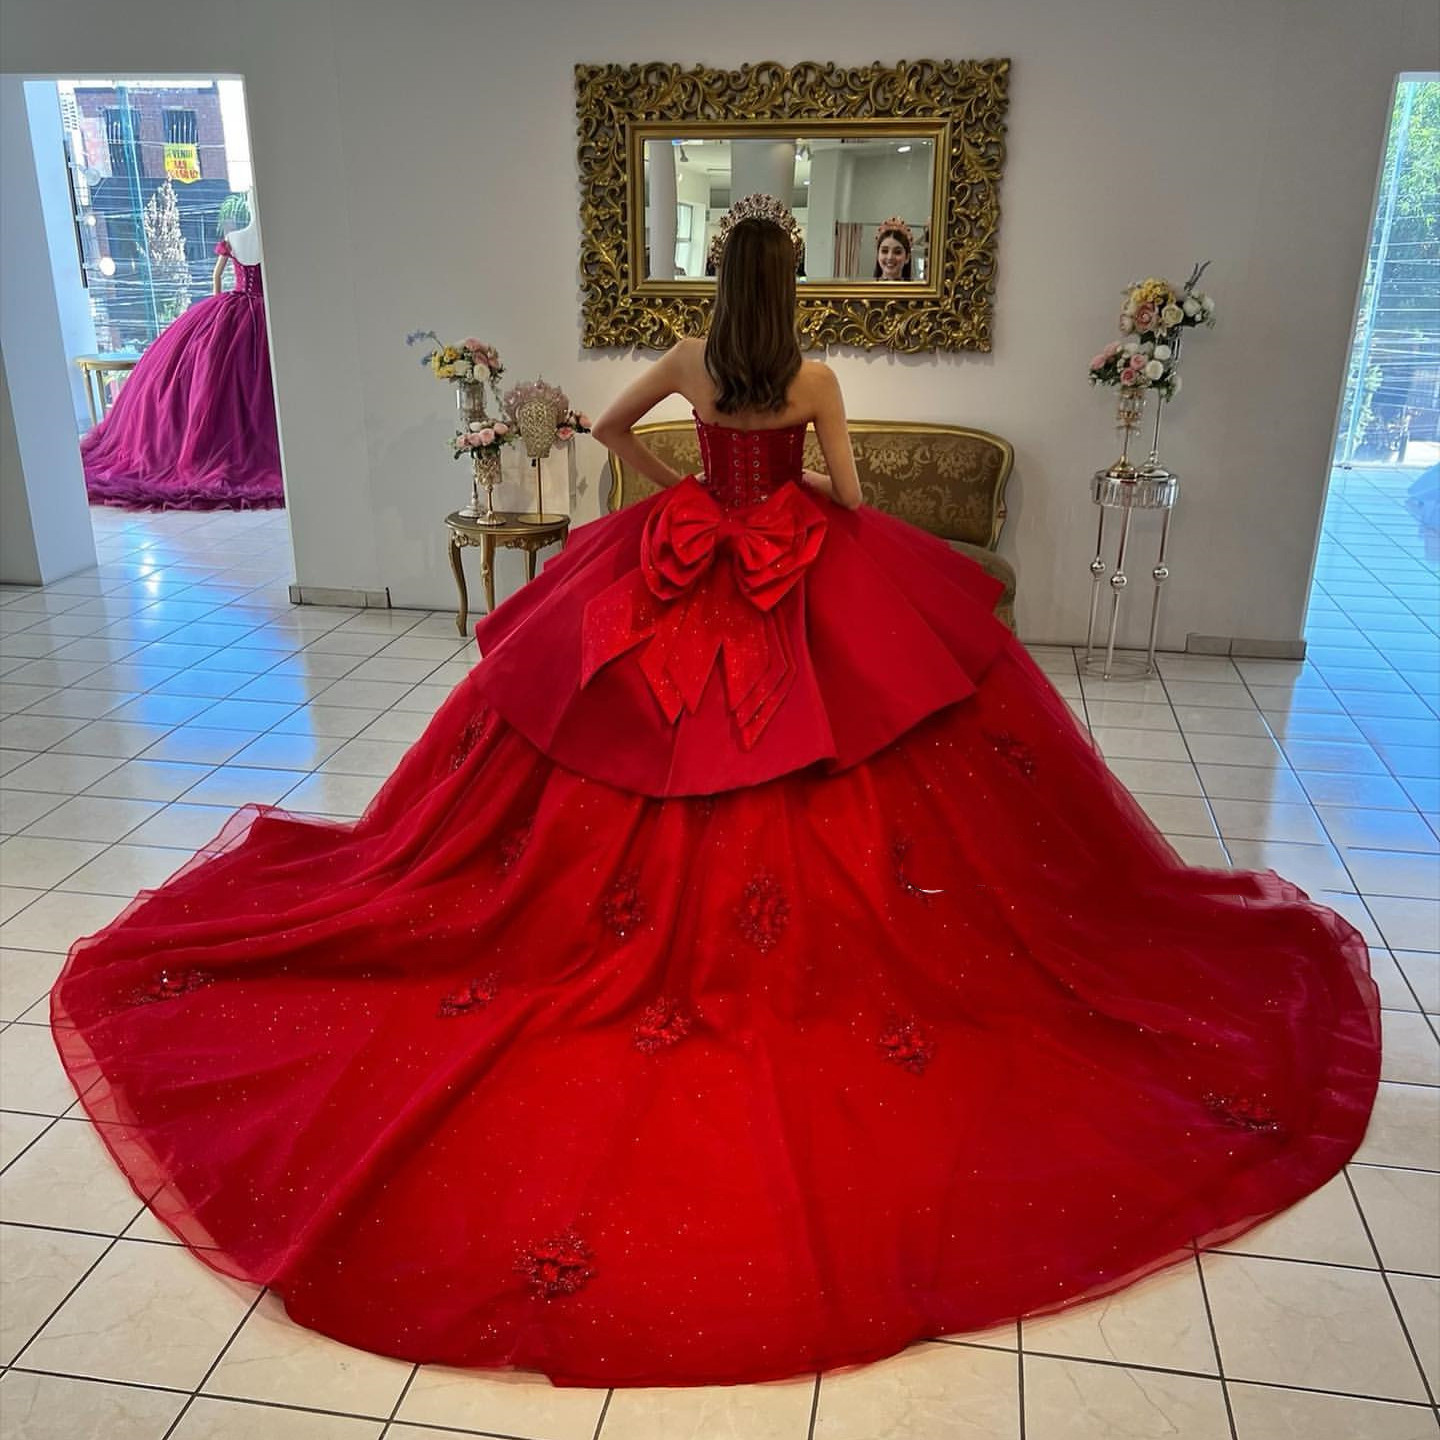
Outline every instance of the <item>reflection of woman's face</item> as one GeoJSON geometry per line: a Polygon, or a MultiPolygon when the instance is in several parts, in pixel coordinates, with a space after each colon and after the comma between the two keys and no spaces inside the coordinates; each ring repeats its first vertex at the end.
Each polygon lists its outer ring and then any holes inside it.
{"type": "Polygon", "coordinates": [[[887,236],[881,241],[877,251],[877,261],[879,265],[882,279],[891,280],[898,280],[902,278],[904,268],[908,258],[908,254],[903,244],[893,236],[887,236]]]}

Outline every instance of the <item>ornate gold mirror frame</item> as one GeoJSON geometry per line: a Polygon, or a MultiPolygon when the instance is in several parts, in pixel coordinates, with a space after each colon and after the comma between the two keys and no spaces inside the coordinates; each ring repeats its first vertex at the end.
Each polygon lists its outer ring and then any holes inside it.
{"type": "Polygon", "coordinates": [[[586,347],[668,348],[680,337],[701,333],[708,322],[713,282],[648,280],[643,274],[643,164],[645,140],[683,136],[763,137],[797,132],[935,137],[932,275],[925,283],[880,286],[863,282],[813,281],[800,286],[799,329],[804,346],[888,347],[900,351],[990,349],[1009,61],[920,61],[849,68],[807,61],[788,68],[772,61],[727,71],[662,63],[575,66],[581,206],[582,341],[586,347]]]}

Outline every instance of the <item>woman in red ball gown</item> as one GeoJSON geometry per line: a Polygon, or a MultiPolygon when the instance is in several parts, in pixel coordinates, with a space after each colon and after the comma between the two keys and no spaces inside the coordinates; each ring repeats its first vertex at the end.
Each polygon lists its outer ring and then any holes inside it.
{"type": "Polygon", "coordinates": [[[921,1337],[974,1330],[1097,1297],[1260,1223],[1333,1177],[1361,1141],[1378,1081],[1378,1008],[1362,937],[1278,876],[1187,868],[1111,774],[1062,700],[991,611],[997,584],[934,537],[862,507],[836,379],[795,347],[792,239],[762,208],[728,232],[709,339],[677,345],[614,403],[596,433],[667,489],[579,530],[565,551],[478,627],[482,655],[357,823],[327,823],[251,805],[171,880],[73,950],[53,993],[53,1029],[65,1066],[106,1144],[154,1213],[217,1271],[275,1288],[296,1321],[356,1346],[417,1361],[541,1370],[561,1384],[623,1386],[755,1381],[885,1356],[921,1337]],[[696,407],[705,474],[674,475],[629,432],[648,407],[677,390],[696,407]],[[830,476],[801,473],[802,438],[814,424],[830,476]]]}

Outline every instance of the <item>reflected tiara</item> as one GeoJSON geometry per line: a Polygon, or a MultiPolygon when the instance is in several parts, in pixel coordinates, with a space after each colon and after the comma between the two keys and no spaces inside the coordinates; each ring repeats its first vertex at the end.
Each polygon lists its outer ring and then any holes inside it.
{"type": "Polygon", "coordinates": [[[892,216],[881,223],[876,229],[875,240],[877,247],[887,231],[899,233],[904,239],[907,249],[913,249],[914,239],[912,230],[904,220],[897,216],[892,216]]]}
{"type": "Polygon", "coordinates": [[[764,220],[777,225],[789,235],[798,257],[804,256],[804,243],[799,226],[791,210],[774,195],[755,193],[743,197],[735,202],[722,218],[719,229],[709,246],[708,257],[712,264],[718,266],[720,256],[734,226],[742,220],[754,218],[764,220]]]}

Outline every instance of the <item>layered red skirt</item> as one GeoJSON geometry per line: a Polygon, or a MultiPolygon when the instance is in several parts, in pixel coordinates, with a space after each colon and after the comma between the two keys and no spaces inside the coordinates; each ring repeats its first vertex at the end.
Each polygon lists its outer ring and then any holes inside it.
{"type": "Polygon", "coordinates": [[[569,550],[480,629],[486,657],[453,693],[359,821],[342,825],[248,806],[180,873],[74,949],[53,994],[53,1030],[65,1065],[103,1139],[152,1211],[217,1271],[276,1288],[293,1319],[353,1345],[425,1362],[540,1369],[562,1384],[625,1385],[757,1381],[881,1356],[922,1337],[972,1330],[1101,1295],[1266,1219],[1335,1175],[1362,1139],[1378,1079],[1378,1008],[1362,938],[1278,876],[1188,869],[1109,772],[1061,698],[988,611],[992,582],[938,542],[874,513],[827,510],[824,543],[757,632],[736,618],[733,650],[790,666],[771,722],[742,744],[740,660],[719,644],[696,706],[668,721],[654,682],[672,617],[623,606],[664,496],[579,531],[569,550]]]}

